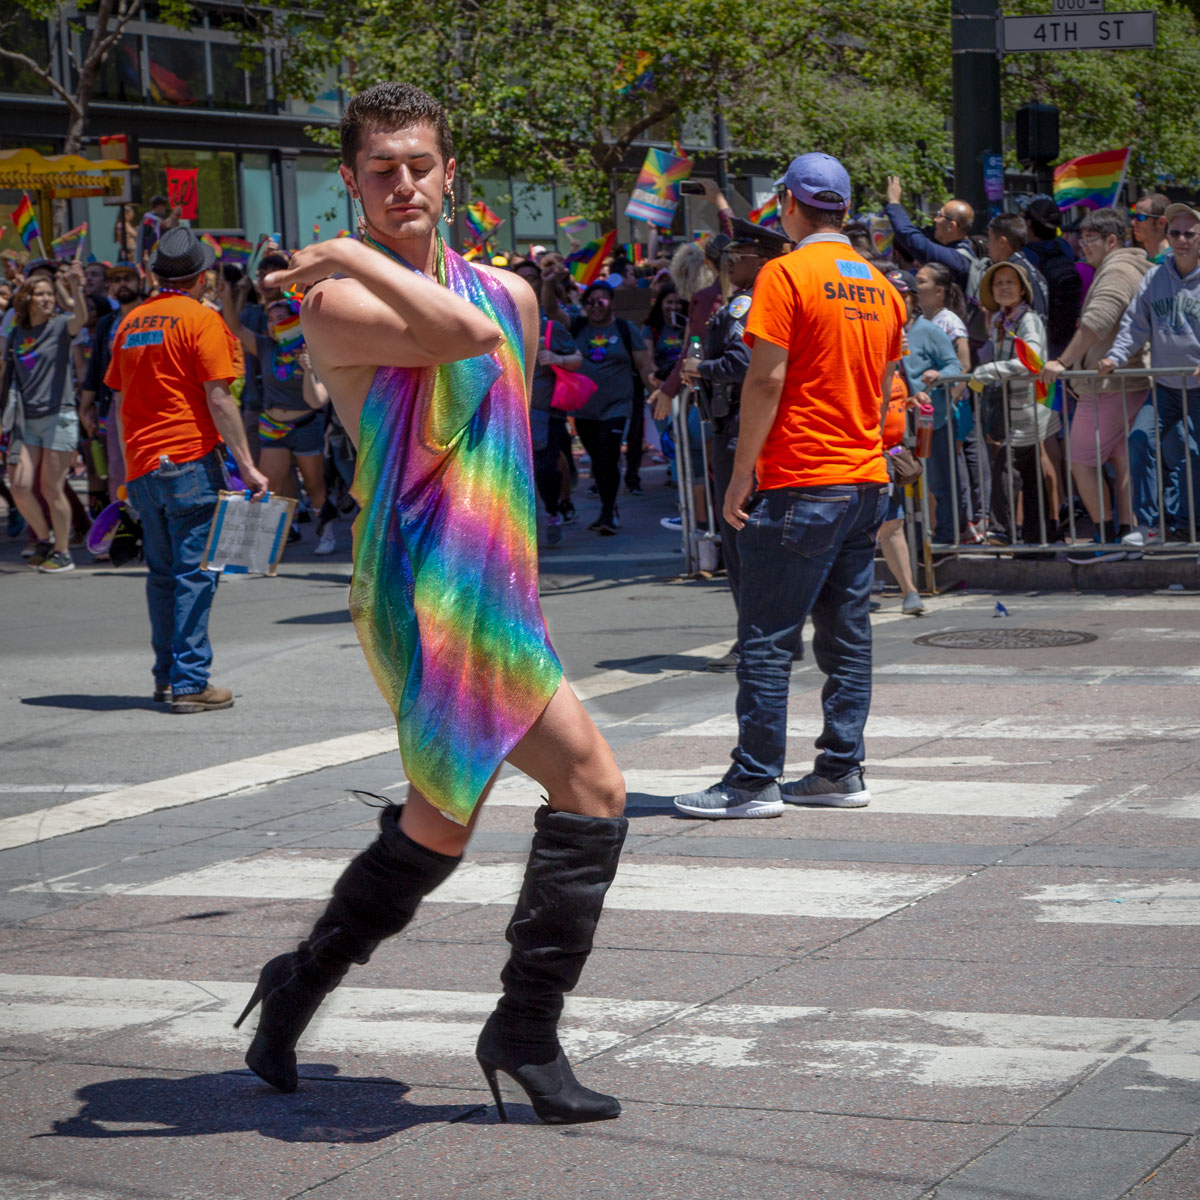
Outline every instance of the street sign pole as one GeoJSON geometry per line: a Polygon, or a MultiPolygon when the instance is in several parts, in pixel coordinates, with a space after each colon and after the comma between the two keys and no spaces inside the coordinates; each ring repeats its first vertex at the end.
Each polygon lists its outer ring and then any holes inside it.
{"type": "Polygon", "coordinates": [[[1000,70],[997,48],[997,0],[957,0],[951,15],[954,161],[954,196],[969,202],[976,212],[976,228],[981,228],[986,221],[989,205],[985,183],[985,165],[1002,152],[1000,70]]]}

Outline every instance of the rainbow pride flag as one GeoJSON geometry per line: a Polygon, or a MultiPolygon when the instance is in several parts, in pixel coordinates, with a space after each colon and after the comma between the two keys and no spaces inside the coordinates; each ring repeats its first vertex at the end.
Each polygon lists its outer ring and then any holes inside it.
{"type": "Polygon", "coordinates": [[[200,234],[199,240],[205,245],[212,249],[218,261],[221,257],[221,246],[217,239],[210,233],[207,232],[200,234]]]}
{"type": "Polygon", "coordinates": [[[88,223],[84,222],[79,226],[69,230],[58,238],[51,240],[50,245],[53,254],[56,260],[63,261],[71,259],[86,237],[88,230],[88,223]]]}
{"type": "Polygon", "coordinates": [[[304,341],[300,318],[297,314],[277,323],[274,327],[276,341],[280,349],[286,353],[294,353],[303,345],[304,341]]]}
{"type": "Polygon", "coordinates": [[[778,223],[780,217],[779,200],[778,195],[773,195],[764,204],[748,212],[748,220],[752,223],[759,226],[767,226],[778,223]]]}
{"type": "Polygon", "coordinates": [[[1055,168],[1053,174],[1053,197],[1060,210],[1066,210],[1076,205],[1095,210],[1113,206],[1124,181],[1130,150],[1127,146],[1119,150],[1109,151],[1074,158],[1055,168]]]}
{"type": "Polygon", "coordinates": [[[627,95],[635,92],[652,90],[654,85],[654,74],[652,68],[654,61],[654,55],[647,51],[638,51],[632,64],[623,59],[618,66],[618,94],[627,95]]]}
{"type": "Polygon", "coordinates": [[[236,264],[244,267],[248,262],[255,248],[248,240],[234,236],[223,236],[219,239],[220,259],[222,263],[236,264]]]}
{"type": "Polygon", "coordinates": [[[23,194],[22,199],[12,213],[14,224],[20,238],[26,250],[30,249],[34,241],[40,239],[40,231],[29,197],[23,194]]]}
{"type": "Polygon", "coordinates": [[[1027,342],[1019,338],[1014,338],[1014,349],[1019,360],[1025,368],[1038,378],[1035,384],[1035,400],[1053,411],[1061,411],[1061,393],[1057,386],[1052,394],[1047,386],[1039,377],[1044,365],[1044,360],[1027,342]]]}
{"type": "Polygon", "coordinates": [[[690,158],[675,156],[666,151],[652,148],[648,152],[631,197],[626,206],[625,215],[635,220],[643,220],[662,227],[670,227],[679,201],[678,184],[688,178],[692,172],[693,162],[690,158]]]}
{"type": "Polygon", "coordinates": [[[351,236],[349,230],[345,229],[339,229],[336,234],[336,238],[342,238],[351,236]]]}
{"type": "Polygon", "coordinates": [[[622,251],[629,262],[636,266],[642,264],[645,260],[645,252],[642,244],[638,242],[622,243],[622,251]]]}
{"type": "Polygon", "coordinates": [[[474,244],[466,247],[462,255],[465,261],[471,262],[481,258],[484,252],[484,247],[479,244],[474,244]]]}
{"type": "Polygon", "coordinates": [[[601,239],[589,242],[578,251],[568,256],[565,260],[568,270],[574,280],[583,287],[587,287],[599,277],[603,267],[604,260],[611,255],[616,243],[616,231],[611,231],[601,239]]]}
{"type": "Polygon", "coordinates": [[[482,201],[476,201],[465,206],[464,221],[474,243],[486,243],[504,220],[482,201]]]}
{"type": "Polygon", "coordinates": [[[566,216],[556,219],[556,225],[566,234],[570,237],[581,235],[587,231],[589,223],[587,219],[581,216],[566,216]]]}

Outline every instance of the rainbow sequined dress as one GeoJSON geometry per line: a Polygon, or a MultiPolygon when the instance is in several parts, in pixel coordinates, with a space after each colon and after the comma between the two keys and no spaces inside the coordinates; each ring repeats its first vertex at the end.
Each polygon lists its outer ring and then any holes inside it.
{"type": "Polygon", "coordinates": [[[562,668],[551,645],[539,601],[532,461],[524,369],[524,342],[519,314],[507,288],[454,253],[438,238],[437,280],[487,313],[504,333],[498,352],[433,368],[379,368],[362,409],[353,495],[362,508],[354,526],[354,569],[349,608],[373,675],[396,716],[400,750],[407,778],[449,819],[467,824],[490,777],[548,704],[562,678],[562,668]]]}

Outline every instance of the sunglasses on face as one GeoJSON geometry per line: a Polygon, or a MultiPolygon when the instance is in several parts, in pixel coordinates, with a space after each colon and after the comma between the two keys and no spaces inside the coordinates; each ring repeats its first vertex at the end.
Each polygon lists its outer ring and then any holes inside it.
{"type": "Polygon", "coordinates": [[[1135,210],[1131,210],[1130,216],[1133,221],[1140,223],[1148,220],[1155,219],[1154,214],[1150,213],[1143,213],[1135,210]]]}
{"type": "Polygon", "coordinates": [[[1200,231],[1194,230],[1172,229],[1168,231],[1168,237],[1175,238],[1187,241],[1192,241],[1200,237],[1200,231]]]}

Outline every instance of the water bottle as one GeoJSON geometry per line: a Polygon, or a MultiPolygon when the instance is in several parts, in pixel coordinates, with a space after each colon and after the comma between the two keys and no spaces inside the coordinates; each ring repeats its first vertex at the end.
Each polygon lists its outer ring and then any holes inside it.
{"type": "Polygon", "coordinates": [[[703,357],[701,341],[699,335],[693,335],[689,340],[688,346],[684,357],[686,362],[693,362],[698,363],[703,357]]]}
{"type": "Polygon", "coordinates": [[[925,402],[921,404],[917,424],[917,434],[915,452],[915,457],[923,459],[929,457],[932,449],[934,418],[934,409],[931,403],[925,402]]]}

